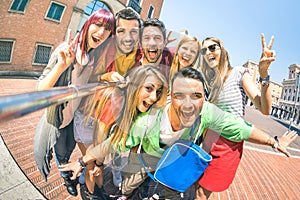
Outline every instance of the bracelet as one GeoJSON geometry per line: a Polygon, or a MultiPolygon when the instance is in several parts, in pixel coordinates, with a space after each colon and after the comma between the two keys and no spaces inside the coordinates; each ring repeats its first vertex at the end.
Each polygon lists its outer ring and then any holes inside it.
{"type": "Polygon", "coordinates": [[[270,82],[270,77],[269,74],[266,78],[262,78],[262,77],[259,78],[259,82],[260,82],[262,86],[268,86],[270,82]]]}
{"type": "Polygon", "coordinates": [[[275,143],[273,144],[272,148],[277,149],[279,145],[279,141],[277,136],[275,136],[274,139],[275,139],[275,143]]]}
{"type": "Polygon", "coordinates": [[[98,165],[96,159],[94,162],[97,167],[102,167],[103,165],[103,163],[99,164],[98,165]]]}
{"type": "Polygon", "coordinates": [[[83,157],[79,157],[81,158],[78,158],[78,162],[79,166],[82,166],[80,167],[85,168],[87,165],[88,164],[83,161],[83,157]]]}

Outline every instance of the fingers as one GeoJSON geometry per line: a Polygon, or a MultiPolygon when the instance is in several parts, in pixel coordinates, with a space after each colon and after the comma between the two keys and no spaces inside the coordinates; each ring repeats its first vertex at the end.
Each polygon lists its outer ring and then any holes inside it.
{"type": "Polygon", "coordinates": [[[111,77],[112,81],[116,82],[117,81],[123,81],[124,79],[124,77],[117,72],[114,72],[111,77]]]}
{"type": "Polygon", "coordinates": [[[266,43],[264,34],[262,32],[261,36],[262,44],[263,51],[266,47],[267,48],[270,50],[272,48],[274,41],[274,36],[272,36],[270,41],[269,42],[268,46],[266,46],[266,43]]]}
{"type": "Polygon", "coordinates": [[[79,33],[77,33],[72,41],[70,45],[72,49],[73,47],[73,50],[78,42],[79,38],[79,33]]]}
{"type": "Polygon", "coordinates": [[[262,32],[261,36],[262,44],[262,49],[264,49],[266,47],[266,43],[264,34],[262,32]]]}
{"type": "Polygon", "coordinates": [[[79,176],[80,171],[75,172],[77,173],[73,173],[72,177],[69,179],[74,180],[79,176]]]}
{"type": "Polygon", "coordinates": [[[172,30],[170,30],[167,35],[167,39],[168,38],[171,36],[172,32],[172,30]]]}
{"type": "Polygon", "coordinates": [[[71,43],[71,36],[72,34],[71,29],[68,29],[67,37],[66,40],[68,45],[72,44],[71,43]]]}
{"type": "Polygon", "coordinates": [[[285,152],[281,152],[283,153],[288,157],[290,157],[290,153],[287,151],[283,151],[285,152]]]}
{"type": "Polygon", "coordinates": [[[292,141],[296,139],[298,137],[298,133],[295,131],[291,131],[287,133],[289,134],[287,135],[292,141]]]}
{"type": "Polygon", "coordinates": [[[274,36],[272,36],[270,42],[269,40],[268,49],[271,49],[273,45],[274,40],[274,36]]]}
{"type": "Polygon", "coordinates": [[[88,173],[92,174],[91,175],[95,176],[99,176],[100,174],[100,172],[96,167],[88,173]]]}
{"type": "Polygon", "coordinates": [[[59,171],[70,171],[69,165],[67,164],[63,165],[59,165],[58,168],[59,171]]]}

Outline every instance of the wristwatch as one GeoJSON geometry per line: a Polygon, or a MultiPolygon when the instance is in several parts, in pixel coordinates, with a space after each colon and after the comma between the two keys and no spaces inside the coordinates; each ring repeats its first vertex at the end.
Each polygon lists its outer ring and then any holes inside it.
{"type": "Polygon", "coordinates": [[[87,165],[88,164],[83,161],[83,157],[80,157],[78,160],[78,165],[82,167],[83,168],[85,168],[87,165]]]}
{"type": "Polygon", "coordinates": [[[272,147],[275,149],[277,149],[279,145],[278,137],[276,136],[274,137],[275,141],[275,142],[272,147]]]}
{"type": "Polygon", "coordinates": [[[263,87],[266,86],[268,86],[270,82],[270,77],[268,74],[268,76],[264,78],[260,77],[259,80],[259,81],[263,87]]]}

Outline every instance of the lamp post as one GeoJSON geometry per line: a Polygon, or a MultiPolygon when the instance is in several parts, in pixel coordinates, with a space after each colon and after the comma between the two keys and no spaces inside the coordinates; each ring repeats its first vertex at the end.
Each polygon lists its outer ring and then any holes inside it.
{"type": "Polygon", "coordinates": [[[296,107],[298,96],[299,82],[299,74],[297,71],[296,75],[296,79],[295,83],[296,89],[296,96],[293,110],[292,115],[290,119],[289,130],[291,129],[292,122],[294,119],[293,120],[295,113],[296,107]]]}

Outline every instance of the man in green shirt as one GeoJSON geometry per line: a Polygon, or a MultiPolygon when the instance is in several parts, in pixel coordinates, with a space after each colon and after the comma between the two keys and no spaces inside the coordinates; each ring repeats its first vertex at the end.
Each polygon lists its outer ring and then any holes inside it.
{"type": "MultiPolygon", "coordinates": [[[[290,132],[277,139],[260,130],[251,124],[246,122],[241,118],[221,110],[215,105],[205,101],[204,85],[204,81],[201,74],[196,70],[192,68],[184,68],[177,73],[171,81],[171,100],[162,110],[152,110],[141,114],[132,127],[130,135],[126,142],[126,150],[130,149],[140,144],[143,139],[142,148],[145,153],[153,156],[160,157],[164,151],[163,146],[171,146],[177,139],[188,139],[191,127],[198,122],[196,132],[194,136],[199,137],[207,127],[217,132],[221,133],[223,137],[233,141],[238,141],[247,140],[255,143],[272,146],[289,157],[289,154],[286,149],[297,136],[295,131],[290,132]],[[196,120],[200,116],[200,120],[196,120]]],[[[143,175],[139,174],[134,174],[128,178],[143,181],[143,175]]],[[[124,185],[123,190],[125,194],[134,188],[130,185],[124,185]]],[[[145,158],[144,160],[147,166],[153,166],[153,163],[146,162],[150,159],[145,158]]],[[[134,183],[133,185],[137,186],[136,182],[132,180],[126,180],[127,183],[134,183]]]]}
{"type": "Polygon", "coordinates": [[[142,138],[144,138],[143,147],[145,152],[154,156],[159,156],[163,151],[158,145],[163,144],[169,146],[179,139],[187,139],[190,127],[194,124],[197,118],[201,116],[199,128],[201,134],[207,127],[217,132],[222,132],[222,136],[233,141],[238,141],[247,140],[251,142],[275,147],[287,156],[290,156],[286,149],[293,140],[297,137],[297,133],[293,131],[284,135],[276,140],[276,139],[249,123],[245,122],[242,118],[237,117],[220,109],[216,106],[210,103],[205,101],[204,84],[201,73],[192,68],[184,68],[178,72],[171,82],[171,101],[166,105],[164,109],[157,111],[153,109],[140,115],[132,127],[130,135],[126,142],[126,148],[129,149],[139,144],[142,138]],[[142,137],[146,124],[147,130],[146,137],[142,137]],[[151,117],[151,115],[155,115],[156,117],[151,117]]]}
{"type": "MultiPolygon", "coordinates": [[[[131,128],[129,136],[126,141],[125,150],[120,144],[117,151],[126,151],[137,146],[142,142],[142,148],[145,153],[160,158],[164,150],[161,146],[171,146],[177,139],[188,139],[190,128],[196,121],[199,121],[197,132],[201,134],[195,134],[198,138],[207,127],[222,134],[222,136],[233,141],[237,141],[246,140],[251,142],[270,146],[274,148],[288,156],[287,147],[296,139],[297,135],[296,131],[291,131],[284,134],[280,137],[273,138],[273,137],[240,118],[221,110],[217,106],[205,101],[204,85],[204,81],[200,72],[192,68],[188,67],[177,72],[171,81],[171,101],[162,109],[157,110],[153,108],[146,112],[139,115],[137,119],[131,128]],[[200,115],[201,120],[197,120],[200,115]]],[[[81,160],[80,166],[76,163],[71,163],[60,167],[61,171],[74,170],[73,177],[74,179],[82,169],[81,166],[98,159],[101,163],[106,155],[105,150],[107,142],[96,146],[89,150],[81,160]]],[[[128,178],[136,179],[140,178],[140,174],[136,174],[128,178]]],[[[129,185],[125,185],[127,188],[126,193],[134,188],[129,185]]],[[[134,182],[135,187],[139,186],[138,182],[134,182]]],[[[144,178],[139,179],[141,185],[144,178]]]]}

